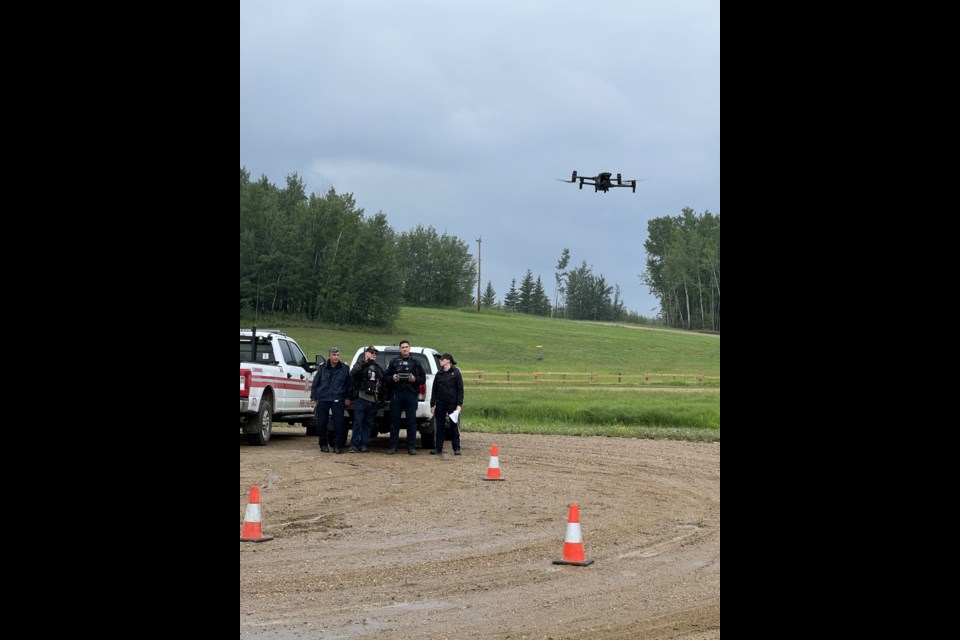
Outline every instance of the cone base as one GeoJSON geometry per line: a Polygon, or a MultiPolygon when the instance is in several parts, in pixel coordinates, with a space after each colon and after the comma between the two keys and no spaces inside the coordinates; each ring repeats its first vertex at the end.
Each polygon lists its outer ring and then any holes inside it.
{"type": "Polygon", "coordinates": [[[502,477],[494,478],[486,477],[482,479],[486,481],[502,481],[506,479],[502,477]]]}
{"type": "Polygon", "coordinates": [[[240,540],[242,542],[262,542],[271,540],[275,539],[271,536],[265,536],[258,538],[247,538],[241,537],[240,540]]]}
{"type": "Polygon", "coordinates": [[[592,559],[586,559],[582,562],[562,560],[560,560],[553,560],[552,563],[555,564],[565,565],[584,566],[588,566],[595,561],[592,559]]]}

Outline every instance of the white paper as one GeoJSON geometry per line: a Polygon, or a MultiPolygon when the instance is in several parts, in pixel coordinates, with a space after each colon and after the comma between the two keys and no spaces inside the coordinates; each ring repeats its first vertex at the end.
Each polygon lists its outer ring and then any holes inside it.
{"type": "Polygon", "coordinates": [[[458,410],[449,414],[449,418],[454,424],[458,424],[460,416],[460,411],[458,410]]]}

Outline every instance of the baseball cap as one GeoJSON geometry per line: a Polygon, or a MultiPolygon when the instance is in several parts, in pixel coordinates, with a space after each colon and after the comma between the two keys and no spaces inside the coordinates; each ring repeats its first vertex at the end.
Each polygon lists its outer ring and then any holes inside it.
{"type": "Polygon", "coordinates": [[[375,346],[371,345],[367,347],[366,346],[365,352],[367,352],[377,354],[378,352],[377,348],[375,346]]]}
{"type": "Polygon", "coordinates": [[[439,355],[440,359],[446,359],[450,361],[451,365],[456,365],[457,363],[454,359],[452,355],[448,353],[443,353],[445,354],[439,355]]]}

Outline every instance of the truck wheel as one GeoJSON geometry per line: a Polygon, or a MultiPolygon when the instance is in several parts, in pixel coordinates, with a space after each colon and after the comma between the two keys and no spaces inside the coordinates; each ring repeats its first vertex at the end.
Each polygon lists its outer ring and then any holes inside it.
{"type": "Polygon", "coordinates": [[[317,423],[315,419],[309,420],[303,423],[306,429],[306,436],[317,436],[318,432],[317,423]]]}
{"type": "Polygon", "coordinates": [[[429,433],[426,430],[421,432],[421,446],[425,449],[431,449],[435,448],[435,439],[436,425],[435,418],[431,418],[431,419],[427,426],[429,433]]]}
{"type": "Polygon", "coordinates": [[[272,405],[269,399],[262,399],[259,412],[257,418],[257,423],[259,427],[258,432],[247,434],[248,444],[256,446],[265,446],[271,437],[272,429],[272,405]]]}

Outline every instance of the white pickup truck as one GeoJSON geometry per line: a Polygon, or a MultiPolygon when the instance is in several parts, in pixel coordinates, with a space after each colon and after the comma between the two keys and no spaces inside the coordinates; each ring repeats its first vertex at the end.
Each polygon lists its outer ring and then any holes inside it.
{"type": "Polygon", "coordinates": [[[240,329],[240,427],[251,445],[264,446],[270,440],[273,422],[300,423],[304,425],[308,435],[316,435],[316,420],[310,404],[311,385],[317,365],[308,361],[296,341],[277,329],[240,329]]]}

